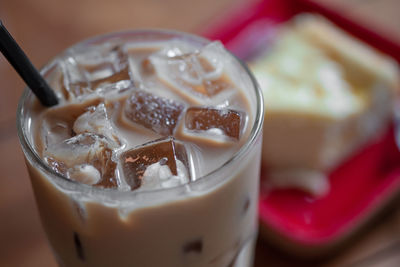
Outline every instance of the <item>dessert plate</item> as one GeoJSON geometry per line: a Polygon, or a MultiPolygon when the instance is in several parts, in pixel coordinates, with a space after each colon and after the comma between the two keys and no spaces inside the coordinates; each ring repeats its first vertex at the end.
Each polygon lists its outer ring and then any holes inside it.
{"type": "MultiPolygon", "coordinates": [[[[400,155],[395,136],[395,128],[393,125],[383,136],[370,142],[355,155],[342,164],[329,175],[331,186],[330,192],[324,197],[314,198],[306,193],[295,189],[276,189],[269,191],[261,186],[259,206],[260,231],[263,236],[289,251],[303,256],[312,255],[320,255],[330,252],[346,241],[393,201],[400,194],[400,155]]],[[[249,5],[244,4],[233,9],[224,14],[202,34],[208,38],[221,40],[233,53],[244,60],[250,59],[268,44],[268,39],[273,38],[276,26],[288,20],[298,13],[309,12],[321,14],[343,29],[372,46],[400,61],[400,45],[328,8],[310,0],[266,0],[249,5]]]]}

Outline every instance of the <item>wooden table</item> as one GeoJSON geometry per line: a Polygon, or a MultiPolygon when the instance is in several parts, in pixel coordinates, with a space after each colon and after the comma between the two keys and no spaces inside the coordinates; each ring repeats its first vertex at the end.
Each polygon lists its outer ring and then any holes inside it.
{"type": "MultiPolygon", "coordinates": [[[[72,44],[87,37],[116,30],[148,27],[167,28],[174,28],[179,30],[195,32],[203,28],[232,5],[240,4],[238,0],[197,0],[193,1],[175,0],[162,1],[158,0],[85,0],[56,1],[48,0],[2,0],[0,4],[0,17],[30,57],[36,66],[41,66],[53,56],[72,44]]],[[[1,172],[0,185],[0,267],[13,266],[52,267],[56,265],[40,224],[29,180],[25,167],[21,150],[16,136],[15,113],[17,102],[24,85],[2,56],[0,56],[0,168],[1,172]]],[[[395,205],[387,213],[359,235],[347,246],[336,255],[320,262],[300,261],[278,251],[264,241],[258,241],[255,266],[400,266],[400,205],[395,205]]],[[[400,2],[396,0],[319,0],[338,9],[399,41],[400,41],[400,2]]]]}

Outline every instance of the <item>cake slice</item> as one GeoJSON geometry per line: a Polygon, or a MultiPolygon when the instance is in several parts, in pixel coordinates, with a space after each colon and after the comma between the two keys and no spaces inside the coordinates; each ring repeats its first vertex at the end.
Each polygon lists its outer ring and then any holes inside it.
{"type": "Polygon", "coordinates": [[[357,151],[365,144],[385,131],[390,123],[394,98],[399,85],[399,69],[394,61],[341,30],[322,17],[309,14],[303,14],[296,17],[281,29],[272,48],[251,65],[253,71],[263,90],[266,110],[264,126],[263,153],[263,166],[269,171],[268,180],[270,185],[299,187],[316,195],[323,195],[329,191],[329,183],[326,179],[327,173],[357,151]]]}

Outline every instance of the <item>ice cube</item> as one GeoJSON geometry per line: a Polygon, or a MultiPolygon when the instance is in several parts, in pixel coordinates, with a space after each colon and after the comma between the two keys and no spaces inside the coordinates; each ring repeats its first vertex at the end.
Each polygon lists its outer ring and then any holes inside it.
{"type": "Polygon", "coordinates": [[[122,154],[120,158],[122,169],[126,182],[130,185],[132,190],[140,188],[145,189],[149,189],[171,187],[186,183],[191,179],[190,167],[189,165],[188,156],[184,145],[171,137],[157,140],[127,151],[122,154]]]}
{"type": "Polygon", "coordinates": [[[60,161],[57,160],[51,157],[46,157],[45,159],[50,167],[51,168],[56,172],[62,175],[66,175],[68,170],[68,168],[64,162],[60,161]]]}
{"type": "MultiPolygon", "coordinates": [[[[72,137],[76,134],[73,129],[73,125],[75,120],[80,116],[87,111],[89,107],[96,106],[100,103],[100,99],[91,99],[90,101],[68,104],[70,105],[64,105],[52,107],[45,110],[43,116],[42,115],[43,120],[40,129],[41,134],[40,136],[41,142],[44,146],[44,148],[54,144],[60,143],[64,140],[68,139],[72,137]]],[[[42,152],[41,148],[38,150],[42,152]]]]}
{"type": "Polygon", "coordinates": [[[129,121],[142,126],[164,136],[172,135],[179,121],[182,112],[185,106],[180,102],[165,98],[140,90],[135,90],[132,94],[126,101],[123,112],[123,116],[129,121]]]}
{"type": "Polygon", "coordinates": [[[64,120],[53,118],[49,118],[45,120],[43,120],[40,131],[41,131],[41,135],[42,141],[45,147],[47,147],[50,145],[55,144],[61,142],[66,139],[72,137],[72,131],[70,123],[64,120]]]}
{"type": "Polygon", "coordinates": [[[60,61],[61,68],[63,72],[63,81],[66,97],[69,99],[87,95],[96,91],[102,93],[115,89],[120,90],[128,87],[131,83],[131,72],[129,68],[128,55],[121,46],[98,45],[85,49],[74,49],[70,50],[65,59],[60,61]]]}
{"type": "Polygon", "coordinates": [[[187,99],[197,104],[202,103],[202,100],[212,98],[224,91],[235,88],[232,83],[225,70],[226,59],[231,57],[226,51],[221,43],[217,42],[213,42],[204,47],[200,50],[186,53],[180,53],[171,48],[164,49],[150,56],[150,60],[155,69],[156,74],[159,79],[187,99]]]}
{"type": "Polygon", "coordinates": [[[68,178],[69,178],[76,181],[90,185],[93,185],[98,183],[101,179],[101,175],[100,173],[94,166],[86,164],[81,164],[83,165],[78,165],[73,167],[68,170],[68,178]]]}
{"type": "Polygon", "coordinates": [[[92,106],[88,108],[88,111],[84,113],[76,119],[73,126],[73,130],[76,134],[87,133],[92,133],[104,136],[111,140],[115,141],[116,145],[121,145],[121,141],[118,137],[116,132],[113,128],[112,123],[109,117],[106,107],[104,103],[101,103],[96,106],[92,106]]]}
{"type": "Polygon", "coordinates": [[[185,126],[187,130],[197,133],[206,133],[212,135],[224,135],[234,139],[239,140],[245,121],[245,113],[241,111],[238,111],[230,109],[220,109],[205,107],[191,107],[187,109],[185,116],[185,126]]]}
{"type": "Polygon", "coordinates": [[[79,181],[87,180],[88,182],[96,180],[96,174],[90,166],[81,170],[79,176],[77,172],[82,165],[89,165],[96,169],[99,172],[101,179],[93,185],[103,187],[116,187],[119,185],[115,172],[117,164],[112,160],[112,142],[105,137],[90,133],[84,133],[75,136],[60,143],[48,146],[44,152],[45,159],[51,168],[52,168],[57,172],[69,178],[74,179],[74,177],[80,176],[79,181]],[[85,171],[88,177],[84,179],[81,177],[85,171]]]}
{"type": "Polygon", "coordinates": [[[93,101],[89,101],[86,103],[73,104],[68,106],[58,106],[47,109],[44,114],[42,123],[40,129],[41,135],[40,133],[41,142],[44,146],[44,148],[50,145],[62,142],[64,140],[71,138],[74,134],[72,127],[75,120],[78,116],[85,112],[87,106],[94,105],[99,102],[93,101]]]}

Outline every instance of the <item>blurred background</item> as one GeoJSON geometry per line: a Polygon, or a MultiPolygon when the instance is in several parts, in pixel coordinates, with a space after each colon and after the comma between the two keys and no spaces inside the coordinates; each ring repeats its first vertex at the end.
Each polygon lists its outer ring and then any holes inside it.
{"type": "MultiPolygon", "coordinates": [[[[0,18],[37,67],[41,66],[58,53],[80,40],[96,35],[114,31],[139,28],[167,28],[196,33],[202,32],[223,18],[228,11],[260,0],[187,0],[73,0],[65,1],[43,0],[0,0],[0,18]]],[[[1,55],[0,57],[0,171],[0,266],[55,267],[55,263],[41,227],[22,154],[17,138],[15,123],[15,113],[18,99],[25,85],[1,55]]],[[[346,266],[350,265],[369,266],[400,266],[400,203],[397,203],[339,253],[319,263],[302,262],[278,251],[262,239],[258,241],[255,266],[346,266]]],[[[396,42],[400,42],[400,0],[317,0],[320,2],[383,34],[396,42]]]]}

